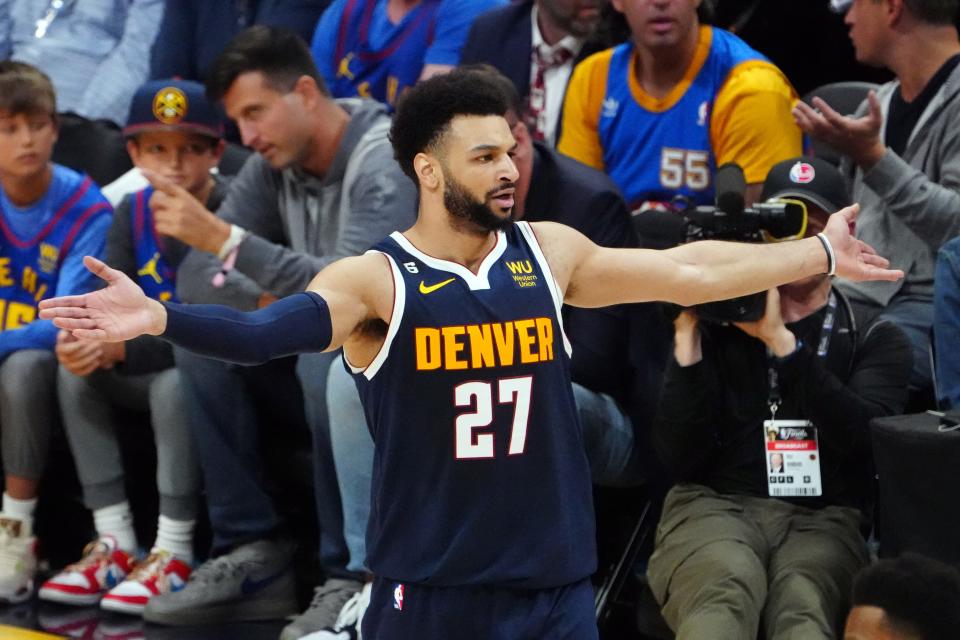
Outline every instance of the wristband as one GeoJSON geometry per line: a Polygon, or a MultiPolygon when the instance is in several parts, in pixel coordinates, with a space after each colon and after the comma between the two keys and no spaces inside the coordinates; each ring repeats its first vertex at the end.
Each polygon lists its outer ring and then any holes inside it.
{"type": "Polygon", "coordinates": [[[225,285],[228,274],[234,268],[239,248],[240,247],[234,247],[222,262],[220,270],[214,275],[211,284],[217,288],[221,288],[225,285]]]}
{"type": "Polygon", "coordinates": [[[828,266],[826,274],[829,276],[835,275],[836,269],[836,258],[834,250],[831,243],[824,233],[820,232],[815,236],[820,240],[827,255],[827,260],[828,266]]]}
{"type": "Polygon", "coordinates": [[[236,225],[231,225],[230,233],[228,237],[221,246],[217,253],[217,257],[223,262],[228,258],[229,254],[235,250],[240,244],[246,235],[247,232],[242,228],[236,225]]]}

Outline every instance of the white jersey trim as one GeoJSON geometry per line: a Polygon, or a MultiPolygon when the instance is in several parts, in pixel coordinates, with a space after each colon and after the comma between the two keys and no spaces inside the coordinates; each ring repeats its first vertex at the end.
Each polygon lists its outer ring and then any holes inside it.
{"type": "Polygon", "coordinates": [[[367,367],[354,367],[343,353],[343,360],[355,375],[363,374],[366,379],[371,380],[383,365],[388,357],[391,345],[397,334],[402,320],[405,307],[406,288],[403,278],[395,261],[389,254],[375,250],[370,250],[365,253],[373,253],[383,255],[390,265],[394,288],[394,295],[393,308],[385,339],[375,357],[367,367]]]}
{"type": "Polygon", "coordinates": [[[535,258],[544,274],[548,288],[554,303],[556,317],[562,334],[564,347],[568,357],[572,355],[572,348],[564,329],[561,310],[563,302],[558,286],[551,269],[541,249],[535,234],[529,223],[521,221],[515,223],[523,235],[535,258]]]}
{"type": "Polygon", "coordinates": [[[502,256],[508,246],[506,235],[502,232],[497,232],[497,242],[481,263],[477,275],[461,264],[427,255],[415,247],[407,238],[398,231],[390,235],[406,252],[417,258],[431,268],[455,274],[464,280],[470,290],[490,290],[489,274],[490,270],[502,256]]]}

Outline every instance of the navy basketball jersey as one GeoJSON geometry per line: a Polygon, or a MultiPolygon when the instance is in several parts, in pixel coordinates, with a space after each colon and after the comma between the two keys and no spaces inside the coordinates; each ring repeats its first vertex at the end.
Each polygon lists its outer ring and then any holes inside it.
{"type": "Polygon", "coordinates": [[[151,186],[132,195],[131,218],[132,238],[137,268],[138,283],[147,295],[156,300],[177,302],[175,291],[175,271],[163,256],[163,243],[155,228],[149,201],[154,189],[151,186]]]}
{"type": "Polygon", "coordinates": [[[47,223],[31,237],[22,237],[15,232],[7,218],[15,213],[0,206],[0,330],[13,330],[36,320],[39,301],[55,294],[63,259],[68,253],[79,231],[95,216],[111,214],[110,206],[100,195],[89,177],[80,178],[78,174],[57,166],[54,171],[54,187],[65,181],[74,180],[75,187],[56,194],[59,199],[50,203],[50,210],[54,212],[47,223]]]}
{"type": "Polygon", "coordinates": [[[706,28],[705,34],[712,34],[708,55],[694,77],[685,79],[679,86],[684,87],[682,96],[663,110],[655,110],[640,93],[636,79],[634,44],[627,42],[616,47],[610,59],[608,77],[598,129],[606,171],[623,192],[631,209],[641,208],[644,202],[654,201],[667,202],[677,195],[687,196],[693,204],[709,204],[715,199],[712,178],[717,168],[711,142],[711,113],[716,97],[734,69],[741,64],[754,61],[767,62],[765,58],[737,37],[721,29],[706,28]]]}
{"type": "Polygon", "coordinates": [[[560,293],[529,224],[521,222],[498,234],[496,243],[475,274],[461,265],[425,255],[397,231],[374,248],[389,260],[395,286],[393,312],[383,347],[367,369],[352,368],[375,443],[371,512],[367,538],[368,566],[375,575],[397,581],[441,586],[490,585],[524,588],[553,588],[591,576],[596,566],[591,480],[570,382],[569,344],[562,330],[560,293]]]}
{"type": "Polygon", "coordinates": [[[425,54],[434,38],[434,18],[441,0],[424,0],[403,17],[400,23],[392,28],[385,42],[375,48],[370,39],[371,24],[379,3],[375,0],[347,0],[338,29],[333,65],[337,75],[330,89],[333,95],[344,97],[352,96],[371,97],[386,104],[392,109],[403,90],[414,85],[421,74],[425,54]]]}

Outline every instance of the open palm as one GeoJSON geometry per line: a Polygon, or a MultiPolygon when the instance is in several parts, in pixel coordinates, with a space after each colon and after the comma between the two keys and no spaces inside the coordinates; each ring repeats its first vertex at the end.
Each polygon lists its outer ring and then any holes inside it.
{"type": "Polygon", "coordinates": [[[835,252],[836,266],[835,274],[839,277],[854,281],[878,280],[895,281],[904,277],[903,270],[889,269],[889,261],[878,255],[872,247],[852,236],[851,230],[859,211],[859,204],[854,204],[831,215],[824,230],[824,234],[828,237],[835,252]]]}
{"type": "Polygon", "coordinates": [[[164,330],[166,313],[162,305],[146,296],[140,288],[121,272],[111,268],[96,258],[86,256],[83,263],[91,272],[106,281],[107,287],[98,291],[81,295],[52,298],[40,302],[40,318],[52,320],[57,327],[70,331],[76,338],[114,342],[128,340],[144,334],[158,335],[164,330]]]}

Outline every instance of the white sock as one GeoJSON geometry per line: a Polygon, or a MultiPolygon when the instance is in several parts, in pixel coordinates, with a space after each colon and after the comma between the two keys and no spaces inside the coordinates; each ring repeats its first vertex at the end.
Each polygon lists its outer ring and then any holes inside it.
{"type": "Polygon", "coordinates": [[[25,522],[29,531],[33,531],[33,518],[37,503],[37,498],[28,499],[24,500],[13,498],[4,492],[2,498],[2,511],[3,515],[25,522]]]}
{"type": "Polygon", "coordinates": [[[193,554],[193,533],[195,525],[195,520],[183,521],[160,515],[158,521],[158,527],[156,540],[153,548],[167,551],[188,564],[192,564],[194,559],[193,554]]]}
{"type": "Polygon", "coordinates": [[[115,538],[118,548],[132,554],[137,552],[137,542],[132,520],[132,513],[128,502],[124,501],[110,506],[94,510],[93,515],[95,528],[99,537],[110,535],[115,538]]]}

